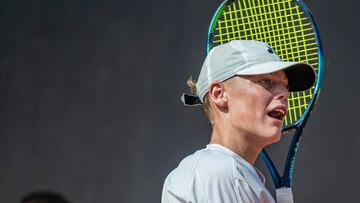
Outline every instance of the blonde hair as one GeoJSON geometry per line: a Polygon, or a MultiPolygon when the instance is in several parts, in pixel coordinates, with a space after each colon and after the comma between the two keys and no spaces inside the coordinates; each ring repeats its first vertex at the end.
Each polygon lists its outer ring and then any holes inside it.
{"type": "MultiPolygon", "coordinates": [[[[212,122],[212,112],[209,99],[208,94],[206,94],[203,99],[203,108],[205,116],[207,117],[211,124],[212,122]]],[[[198,96],[197,93],[196,81],[191,78],[193,77],[191,77],[187,80],[187,84],[189,88],[192,95],[194,95],[198,96]]]]}

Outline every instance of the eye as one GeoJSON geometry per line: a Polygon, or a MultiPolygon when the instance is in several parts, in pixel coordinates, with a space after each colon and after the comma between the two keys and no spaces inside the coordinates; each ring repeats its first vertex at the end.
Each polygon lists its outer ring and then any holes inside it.
{"type": "Polygon", "coordinates": [[[271,79],[267,78],[263,78],[258,81],[258,82],[262,84],[263,85],[269,86],[273,84],[273,81],[271,79]]]}

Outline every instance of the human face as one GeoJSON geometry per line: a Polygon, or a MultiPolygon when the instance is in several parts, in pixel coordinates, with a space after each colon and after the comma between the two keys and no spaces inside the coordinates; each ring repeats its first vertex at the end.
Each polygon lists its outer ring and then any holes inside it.
{"type": "Polygon", "coordinates": [[[274,73],[249,76],[235,76],[228,81],[228,87],[226,92],[228,100],[228,119],[231,126],[239,132],[247,136],[248,140],[252,140],[264,147],[272,143],[279,141],[284,118],[287,111],[288,87],[288,80],[284,71],[279,71],[274,73]]]}

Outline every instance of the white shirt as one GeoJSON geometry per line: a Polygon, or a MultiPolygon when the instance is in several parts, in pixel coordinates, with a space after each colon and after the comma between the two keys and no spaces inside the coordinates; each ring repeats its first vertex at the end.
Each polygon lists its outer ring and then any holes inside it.
{"type": "Polygon", "coordinates": [[[274,199],[264,186],[265,178],[258,170],[234,152],[224,146],[216,144],[209,144],[206,148],[198,151],[182,160],[178,167],[173,170],[167,177],[164,183],[161,202],[164,203],[250,203],[275,203],[274,199]]]}

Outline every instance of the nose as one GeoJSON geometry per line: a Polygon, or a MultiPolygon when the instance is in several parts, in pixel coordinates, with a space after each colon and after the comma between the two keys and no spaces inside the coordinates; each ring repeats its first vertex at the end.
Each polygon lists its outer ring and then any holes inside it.
{"type": "Polygon", "coordinates": [[[289,96],[289,92],[288,88],[283,85],[279,84],[276,89],[275,94],[275,98],[282,101],[286,102],[287,101],[289,96]]]}

